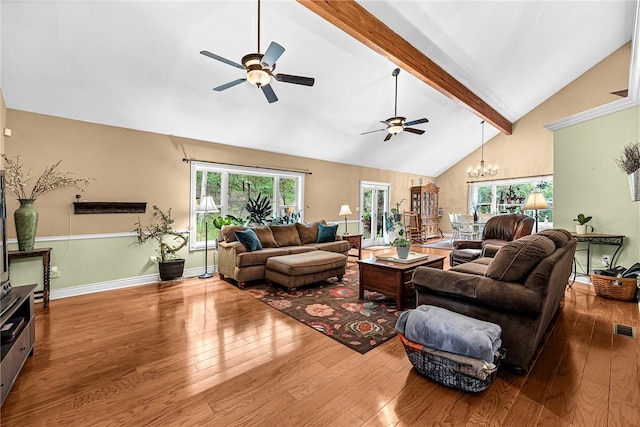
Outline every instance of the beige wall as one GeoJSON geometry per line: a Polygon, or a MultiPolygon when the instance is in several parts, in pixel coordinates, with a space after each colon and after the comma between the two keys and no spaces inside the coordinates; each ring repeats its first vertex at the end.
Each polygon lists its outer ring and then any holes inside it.
{"type": "MultiPolygon", "coordinates": [[[[486,162],[499,165],[500,169],[495,179],[548,175],[554,173],[553,142],[553,134],[544,128],[543,125],[591,108],[619,99],[609,93],[627,88],[628,83],[631,46],[630,42],[619,49],[516,122],[512,136],[499,134],[484,145],[484,157],[486,162]]],[[[466,171],[469,166],[478,164],[480,159],[480,148],[437,177],[437,183],[440,187],[440,205],[446,212],[467,212],[468,182],[466,171]]],[[[443,219],[442,230],[451,231],[448,220],[443,219]]],[[[555,213],[554,218],[562,220],[555,213]]]]}
{"type": "MultiPolygon", "coordinates": [[[[1,88],[0,91],[0,153],[4,153],[5,141],[4,130],[6,126],[6,117],[7,111],[6,106],[1,88]]],[[[4,160],[0,159],[0,168],[3,164],[3,161],[4,160]]]]}
{"type": "MultiPolygon", "coordinates": [[[[177,227],[188,227],[190,168],[182,159],[186,157],[217,162],[310,171],[306,178],[305,206],[304,213],[306,220],[326,219],[337,220],[340,206],[347,203],[353,208],[359,204],[359,180],[387,182],[392,186],[392,206],[401,199],[408,198],[411,181],[418,177],[412,175],[248,149],[79,121],[9,109],[6,117],[13,130],[13,136],[7,141],[6,152],[9,156],[21,155],[23,164],[38,173],[53,162],[62,159],[61,169],[74,172],[77,176],[95,178],[98,182],[91,184],[82,195],[82,200],[97,201],[147,201],[149,207],[155,204],[163,208],[172,207],[177,227]]],[[[62,189],[45,194],[35,204],[40,214],[37,236],[56,236],[121,232],[130,231],[137,216],[127,214],[73,215],[71,210],[77,189],[62,189]]],[[[18,205],[14,197],[8,199],[8,211],[12,212],[18,205]]],[[[16,236],[11,218],[8,228],[10,237],[16,236]]],[[[357,219],[354,214],[349,220],[357,219]]]]}

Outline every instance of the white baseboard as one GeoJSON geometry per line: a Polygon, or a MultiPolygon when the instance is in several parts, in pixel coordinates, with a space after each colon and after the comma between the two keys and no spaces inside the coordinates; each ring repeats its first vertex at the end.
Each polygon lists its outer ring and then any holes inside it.
{"type": "MultiPolygon", "coordinates": [[[[108,291],[149,284],[159,282],[160,278],[158,274],[147,275],[127,278],[76,286],[60,289],[51,290],[50,295],[50,299],[52,300],[77,296],[94,293],[108,291]]],[[[204,267],[185,269],[183,276],[185,278],[196,277],[204,273],[204,267]]],[[[209,271],[214,273],[218,269],[210,267],[209,271]]]]}

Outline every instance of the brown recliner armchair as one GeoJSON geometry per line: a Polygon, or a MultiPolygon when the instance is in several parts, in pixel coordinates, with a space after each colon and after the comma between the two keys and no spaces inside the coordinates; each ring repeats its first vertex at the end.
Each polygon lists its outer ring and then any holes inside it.
{"type": "Polygon", "coordinates": [[[535,219],[526,215],[518,214],[501,214],[493,217],[488,220],[483,231],[483,240],[457,240],[453,242],[453,249],[450,255],[450,266],[454,266],[472,261],[482,256],[484,248],[488,245],[499,246],[503,246],[509,242],[530,234],[535,223],[535,219]]]}

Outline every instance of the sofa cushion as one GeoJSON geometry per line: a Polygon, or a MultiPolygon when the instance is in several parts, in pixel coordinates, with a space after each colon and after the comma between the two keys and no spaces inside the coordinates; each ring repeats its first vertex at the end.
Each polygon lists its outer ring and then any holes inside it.
{"type": "Polygon", "coordinates": [[[296,223],[295,226],[297,230],[302,244],[314,243],[317,241],[318,231],[318,224],[327,224],[324,220],[316,222],[308,223],[296,223]]]}
{"type": "Polygon", "coordinates": [[[544,230],[538,233],[539,234],[547,237],[552,240],[557,248],[564,246],[572,237],[570,233],[566,230],[558,229],[547,229],[549,230],[544,230]]]}
{"type": "Polygon", "coordinates": [[[338,225],[337,224],[333,225],[328,225],[318,224],[318,235],[316,243],[324,243],[336,241],[336,237],[338,225]]]}
{"type": "Polygon", "coordinates": [[[252,252],[245,252],[241,253],[236,256],[236,267],[240,268],[245,267],[260,265],[265,265],[267,260],[271,257],[276,256],[285,255],[289,254],[286,248],[267,248],[252,252]]]}
{"type": "Polygon", "coordinates": [[[485,275],[494,279],[507,282],[523,282],[526,276],[540,261],[555,251],[555,244],[547,237],[538,234],[523,237],[517,240],[510,242],[499,250],[487,268],[485,275]]]}
{"type": "Polygon", "coordinates": [[[248,229],[244,230],[236,230],[235,233],[236,238],[239,242],[243,244],[248,252],[252,252],[254,251],[263,249],[261,243],[253,229],[248,229]]]}
{"type": "Polygon", "coordinates": [[[460,272],[464,273],[477,275],[484,276],[488,267],[487,264],[479,263],[475,262],[468,262],[454,266],[449,270],[452,271],[460,272]]]}
{"type": "Polygon", "coordinates": [[[272,233],[271,229],[267,226],[258,226],[252,228],[256,234],[263,248],[270,248],[279,247],[272,233]]]}
{"type": "Polygon", "coordinates": [[[301,246],[289,246],[284,248],[282,248],[287,250],[289,255],[290,254],[295,254],[315,251],[319,250],[311,245],[303,245],[301,246]]]}
{"type": "Polygon", "coordinates": [[[248,228],[243,226],[228,225],[224,225],[220,231],[225,241],[225,242],[230,243],[236,241],[237,241],[237,239],[235,235],[235,231],[240,230],[245,230],[248,228]]]}
{"type": "Polygon", "coordinates": [[[306,246],[310,247],[314,247],[316,249],[324,251],[342,253],[348,253],[350,245],[348,241],[344,240],[337,240],[332,242],[320,243],[312,243],[306,246]]]}
{"type": "Polygon", "coordinates": [[[271,225],[270,227],[274,237],[279,247],[290,246],[297,246],[301,245],[300,237],[296,228],[294,224],[288,225],[271,225]]]}

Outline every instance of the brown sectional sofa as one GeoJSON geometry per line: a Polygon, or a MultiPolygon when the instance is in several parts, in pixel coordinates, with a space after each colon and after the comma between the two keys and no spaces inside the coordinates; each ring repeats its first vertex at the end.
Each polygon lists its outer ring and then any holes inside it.
{"type": "Polygon", "coordinates": [[[475,318],[501,325],[503,345],[507,351],[505,362],[518,373],[526,373],[547,330],[560,306],[572,267],[577,242],[567,230],[554,229],[523,237],[496,249],[494,258],[482,257],[474,261],[456,266],[446,271],[421,266],[415,270],[412,281],[417,294],[417,303],[437,306],[475,318]]]}
{"type": "Polygon", "coordinates": [[[314,251],[324,251],[337,253],[347,256],[350,244],[337,236],[336,241],[321,243],[317,243],[319,223],[325,225],[324,221],[310,223],[299,223],[287,225],[277,225],[252,227],[261,243],[263,248],[249,253],[243,244],[236,240],[235,230],[245,230],[249,227],[235,226],[224,226],[219,234],[218,256],[219,260],[218,270],[221,277],[235,280],[241,288],[249,281],[265,279],[265,264],[270,257],[303,253],[314,251]]]}

